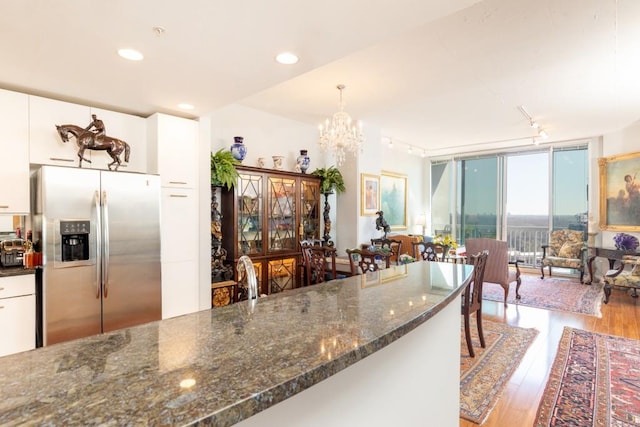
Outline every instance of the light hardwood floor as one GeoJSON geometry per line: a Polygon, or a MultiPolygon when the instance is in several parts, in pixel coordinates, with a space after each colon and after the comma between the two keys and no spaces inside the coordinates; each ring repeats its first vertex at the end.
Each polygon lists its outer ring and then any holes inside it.
{"type": "MultiPolygon", "coordinates": [[[[622,290],[613,289],[609,303],[601,305],[602,318],[584,315],[539,309],[510,304],[505,308],[503,304],[491,301],[483,300],[483,319],[506,323],[510,325],[536,329],[540,332],[511,378],[499,400],[482,427],[532,426],[534,422],[538,405],[546,384],[549,371],[554,360],[559,341],[565,326],[640,340],[640,298],[633,298],[622,290]]],[[[477,425],[466,420],[460,419],[460,427],[477,427],[477,425]]],[[[520,290],[521,294],[527,291],[523,286],[520,290]]]]}

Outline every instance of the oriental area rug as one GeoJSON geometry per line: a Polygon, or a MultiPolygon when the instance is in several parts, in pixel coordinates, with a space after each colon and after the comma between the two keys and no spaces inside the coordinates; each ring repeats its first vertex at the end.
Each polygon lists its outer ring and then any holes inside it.
{"type": "Polygon", "coordinates": [[[640,341],[565,327],[546,387],[539,406],[534,426],[579,426],[583,427],[596,426],[640,426],[640,341]]]}
{"type": "MultiPolygon", "coordinates": [[[[594,282],[590,285],[581,284],[578,278],[559,278],[545,276],[544,280],[538,276],[521,274],[522,283],[520,287],[521,300],[515,298],[515,282],[511,283],[507,303],[523,305],[538,308],[582,314],[598,317],[602,317],[601,312],[601,305],[603,298],[603,284],[594,282]]],[[[484,282],[483,289],[483,299],[501,302],[504,300],[504,290],[500,285],[484,282]]]]}
{"type": "Polygon", "coordinates": [[[481,425],[497,402],[510,378],[538,333],[537,330],[510,326],[506,324],[483,320],[483,329],[486,347],[480,347],[475,321],[472,320],[471,325],[473,343],[475,354],[474,358],[469,356],[464,334],[464,326],[461,331],[461,369],[460,392],[460,417],[481,425]]]}

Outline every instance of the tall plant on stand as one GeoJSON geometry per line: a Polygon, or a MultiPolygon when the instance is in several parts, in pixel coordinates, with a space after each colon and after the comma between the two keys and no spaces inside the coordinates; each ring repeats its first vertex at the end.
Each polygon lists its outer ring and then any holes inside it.
{"type": "Polygon", "coordinates": [[[235,167],[241,162],[234,158],[231,152],[227,150],[221,149],[214,153],[210,153],[211,187],[212,194],[211,203],[211,232],[212,238],[211,242],[212,262],[212,281],[229,280],[233,274],[231,268],[224,266],[224,262],[226,258],[226,252],[222,247],[222,225],[221,223],[222,215],[218,208],[217,193],[217,187],[225,187],[230,191],[236,183],[239,175],[235,167]]]}
{"type": "Polygon", "coordinates": [[[335,193],[338,194],[345,192],[346,190],[344,179],[340,171],[335,166],[331,166],[327,168],[319,168],[310,173],[321,178],[320,190],[325,198],[323,214],[324,228],[323,240],[327,246],[333,246],[334,244],[331,240],[330,231],[331,231],[330,208],[328,201],[328,196],[335,193]]]}

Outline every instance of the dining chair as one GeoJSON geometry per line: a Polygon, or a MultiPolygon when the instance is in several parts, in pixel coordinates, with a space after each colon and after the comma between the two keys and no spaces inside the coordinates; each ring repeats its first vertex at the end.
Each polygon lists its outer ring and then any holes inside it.
{"type": "Polygon", "coordinates": [[[490,238],[469,238],[465,240],[465,248],[468,254],[473,254],[485,250],[490,253],[485,270],[484,281],[488,283],[495,283],[500,285],[504,291],[504,305],[507,306],[507,301],[510,283],[516,282],[516,299],[520,299],[519,291],[521,283],[519,264],[522,260],[509,260],[509,255],[507,242],[490,238]]]}
{"type": "Polygon", "coordinates": [[[307,272],[307,266],[308,262],[307,257],[307,253],[305,250],[305,248],[313,246],[319,247],[323,245],[323,241],[319,239],[308,239],[304,240],[300,240],[299,245],[301,252],[301,261],[298,265],[302,276],[302,282],[304,285],[308,285],[307,272]]]}
{"type": "Polygon", "coordinates": [[[352,275],[364,274],[366,272],[376,271],[380,269],[380,260],[385,263],[385,268],[389,268],[390,262],[391,252],[381,251],[371,251],[364,249],[347,249],[346,251],[349,259],[352,275]]]}
{"type": "Polygon", "coordinates": [[[462,299],[461,314],[463,314],[466,343],[470,357],[475,357],[471,338],[470,323],[471,314],[475,313],[479,339],[482,348],[486,347],[482,327],[482,292],[486,262],[488,257],[488,252],[486,250],[470,257],[469,261],[474,267],[471,280],[464,291],[462,299]]]}
{"type": "Polygon", "coordinates": [[[431,242],[413,242],[413,256],[416,260],[421,259],[425,261],[434,261],[443,262],[446,260],[446,256],[449,250],[449,246],[437,243],[431,242]]]}
{"type": "Polygon", "coordinates": [[[392,254],[389,261],[394,261],[398,266],[400,263],[399,257],[402,252],[402,241],[388,238],[375,238],[371,239],[372,246],[388,249],[392,254]]]}
{"type": "Polygon", "coordinates": [[[312,246],[308,246],[303,249],[303,253],[305,254],[306,284],[308,286],[337,278],[336,267],[336,248],[332,247],[312,246]]]}

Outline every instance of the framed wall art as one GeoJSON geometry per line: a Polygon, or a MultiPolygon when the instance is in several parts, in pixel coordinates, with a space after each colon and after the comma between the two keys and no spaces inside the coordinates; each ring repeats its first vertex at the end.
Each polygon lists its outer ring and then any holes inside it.
{"type": "Polygon", "coordinates": [[[599,159],[600,185],[600,229],[615,231],[640,231],[640,152],[612,156],[599,159]]]}
{"type": "Polygon", "coordinates": [[[378,175],[361,174],[361,216],[375,216],[376,212],[380,210],[380,179],[378,175]]]}
{"type": "Polygon", "coordinates": [[[382,171],[380,178],[380,191],[381,196],[380,207],[384,214],[384,218],[390,226],[392,230],[403,229],[407,229],[407,176],[387,171],[382,171]]]}

